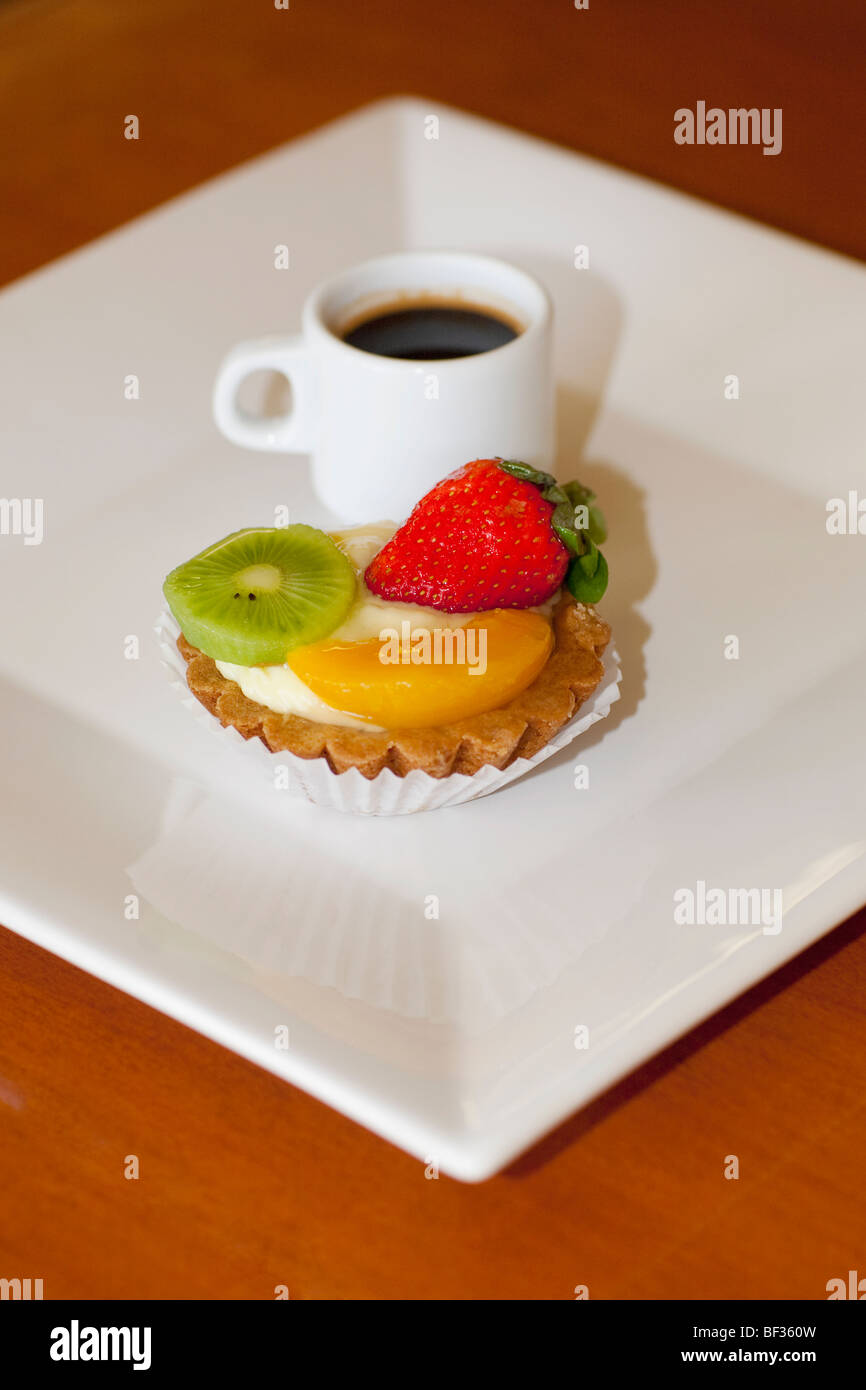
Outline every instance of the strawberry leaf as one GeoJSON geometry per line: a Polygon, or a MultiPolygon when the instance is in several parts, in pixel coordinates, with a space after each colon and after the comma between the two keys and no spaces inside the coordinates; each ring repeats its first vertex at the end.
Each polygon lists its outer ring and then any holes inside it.
{"type": "Polygon", "coordinates": [[[563,544],[576,556],[583,555],[587,547],[587,534],[574,526],[574,511],[569,501],[565,500],[556,506],[551,518],[551,525],[563,544]]]}
{"type": "Polygon", "coordinates": [[[565,491],[556,483],[543,489],[541,494],[544,499],[554,503],[556,507],[563,506],[570,507],[565,491]]]}
{"type": "Polygon", "coordinates": [[[512,460],[497,459],[498,466],[519,480],[531,483],[543,489],[557,486],[555,478],[551,475],[536,469],[529,465],[520,461],[512,460]]]}
{"type": "Polygon", "coordinates": [[[588,579],[592,579],[596,574],[601,553],[593,542],[590,538],[588,548],[585,553],[579,555],[577,562],[584,574],[588,579]]]}
{"type": "Polygon", "coordinates": [[[590,578],[581,567],[581,559],[575,559],[570,566],[566,580],[567,587],[576,601],[588,604],[595,604],[600,600],[606,589],[608,581],[608,566],[601,552],[597,551],[597,565],[594,573],[590,578]]]}
{"type": "Polygon", "coordinates": [[[587,529],[591,540],[598,544],[602,544],[607,538],[607,530],[605,518],[600,508],[596,505],[588,505],[589,522],[587,529]]]}
{"type": "Polygon", "coordinates": [[[571,481],[563,485],[564,490],[573,506],[582,505],[587,505],[595,498],[596,494],[590,489],[576,481],[571,481]]]}

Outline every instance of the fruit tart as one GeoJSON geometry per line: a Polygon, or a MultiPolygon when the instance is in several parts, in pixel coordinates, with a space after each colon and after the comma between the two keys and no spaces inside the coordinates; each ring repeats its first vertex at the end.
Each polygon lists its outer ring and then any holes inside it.
{"type": "Polygon", "coordinates": [[[607,585],[608,569],[600,549],[606,526],[592,492],[577,483],[562,484],[523,463],[496,458],[471,461],[433,487],[402,526],[382,522],[329,533],[304,524],[236,531],[178,567],[165,580],[164,593],[181,633],[177,641],[190,691],[219,721],[272,750],[324,761],[332,774],[355,768],[368,780],[388,769],[400,779],[417,769],[435,779],[509,766],[516,758],[530,758],[549,742],[599,686],[610,629],[594,610],[607,585]]]}

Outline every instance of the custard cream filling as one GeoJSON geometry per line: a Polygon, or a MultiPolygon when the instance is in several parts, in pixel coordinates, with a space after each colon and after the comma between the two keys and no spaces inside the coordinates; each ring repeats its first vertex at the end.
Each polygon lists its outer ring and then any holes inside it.
{"type": "MultiPolygon", "coordinates": [[[[415,605],[391,603],[370,592],[363,580],[366,567],[397,529],[395,522],[383,522],[332,532],[332,537],[348,557],[356,571],[358,582],[358,595],[343,623],[330,634],[330,639],[358,642],[378,637],[385,628],[403,631],[401,624],[408,621],[413,631],[460,628],[479,615],[474,613],[447,613],[415,605]]],[[[247,698],[279,714],[295,714],[314,721],[379,732],[381,727],[326,704],[287,665],[245,666],[216,660],[216,666],[223,676],[235,682],[247,698]]],[[[533,611],[549,614],[555,601],[555,597],[533,611]]]]}

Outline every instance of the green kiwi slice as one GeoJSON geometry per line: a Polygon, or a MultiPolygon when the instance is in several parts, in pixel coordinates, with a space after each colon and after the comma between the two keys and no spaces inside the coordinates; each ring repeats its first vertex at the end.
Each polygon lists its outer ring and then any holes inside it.
{"type": "Polygon", "coordinates": [[[170,608],[187,640],[213,659],[249,666],[284,663],[289,650],[324,638],[342,622],[355,596],[356,580],[351,564],[328,535],[309,525],[297,524],[282,528],[250,528],[233,533],[170,572],[163,587],[170,608]]]}

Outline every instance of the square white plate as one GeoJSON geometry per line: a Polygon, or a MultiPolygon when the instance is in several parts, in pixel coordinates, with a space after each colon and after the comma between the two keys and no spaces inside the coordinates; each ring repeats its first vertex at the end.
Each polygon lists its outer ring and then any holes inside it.
{"type": "Polygon", "coordinates": [[[866,536],[827,534],[826,502],[863,484],[866,273],[854,264],[594,162],[426,101],[396,100],[369,107],[218,180],[9,288],[0,298],[2,497],[44,499],[44,543],[0,536],[0,734],[3,775],[0,920],[24,935],[301,1086],[403,1147],[463,1179],[482,1179],[614,1080],[832,927],[866,899],[863,694],[866,677],[866,536]],[[328,520],[311,497],[305,460],[245,454],[217,436],[208,401],[218,360],[235,339],[295,327],[302,298],[320,278],[372,254],[417,246],[477,249],[510,258],[543,278],[556,302],[562,474],[594,484],[609,517],[611,586],[603,605],[623,661],[622,701],[586,737],[498,795],[431,815],[364,821],[262,794],[242,756],[192,719],[168,685],[151,632],[165,572],[218,535],[271,520],[279,503],[312,522],[328,520]],[[676,925],[672,895],[703,880],[711,887],[782,889],[786,914],[778,936],[753,925],[676,925]],[[290,246],[291,270],[274,269],[274,246],[290,246]],[[127,375],[139,377],[140,400],[124,399],[127,375]],[[575,788],[575,763],[589,768],[589,788],[575,788]],[[426,115],[439,115],[439,139],[426,139],[426,115]],[[589,247],[589,269],[574,268],[577,245],[589,247]],[[140,659],[125,659],[127,637],[139,637],[140,659]],[[728,375],[739,377],[739,399],[725,397],[728,375]]]}

